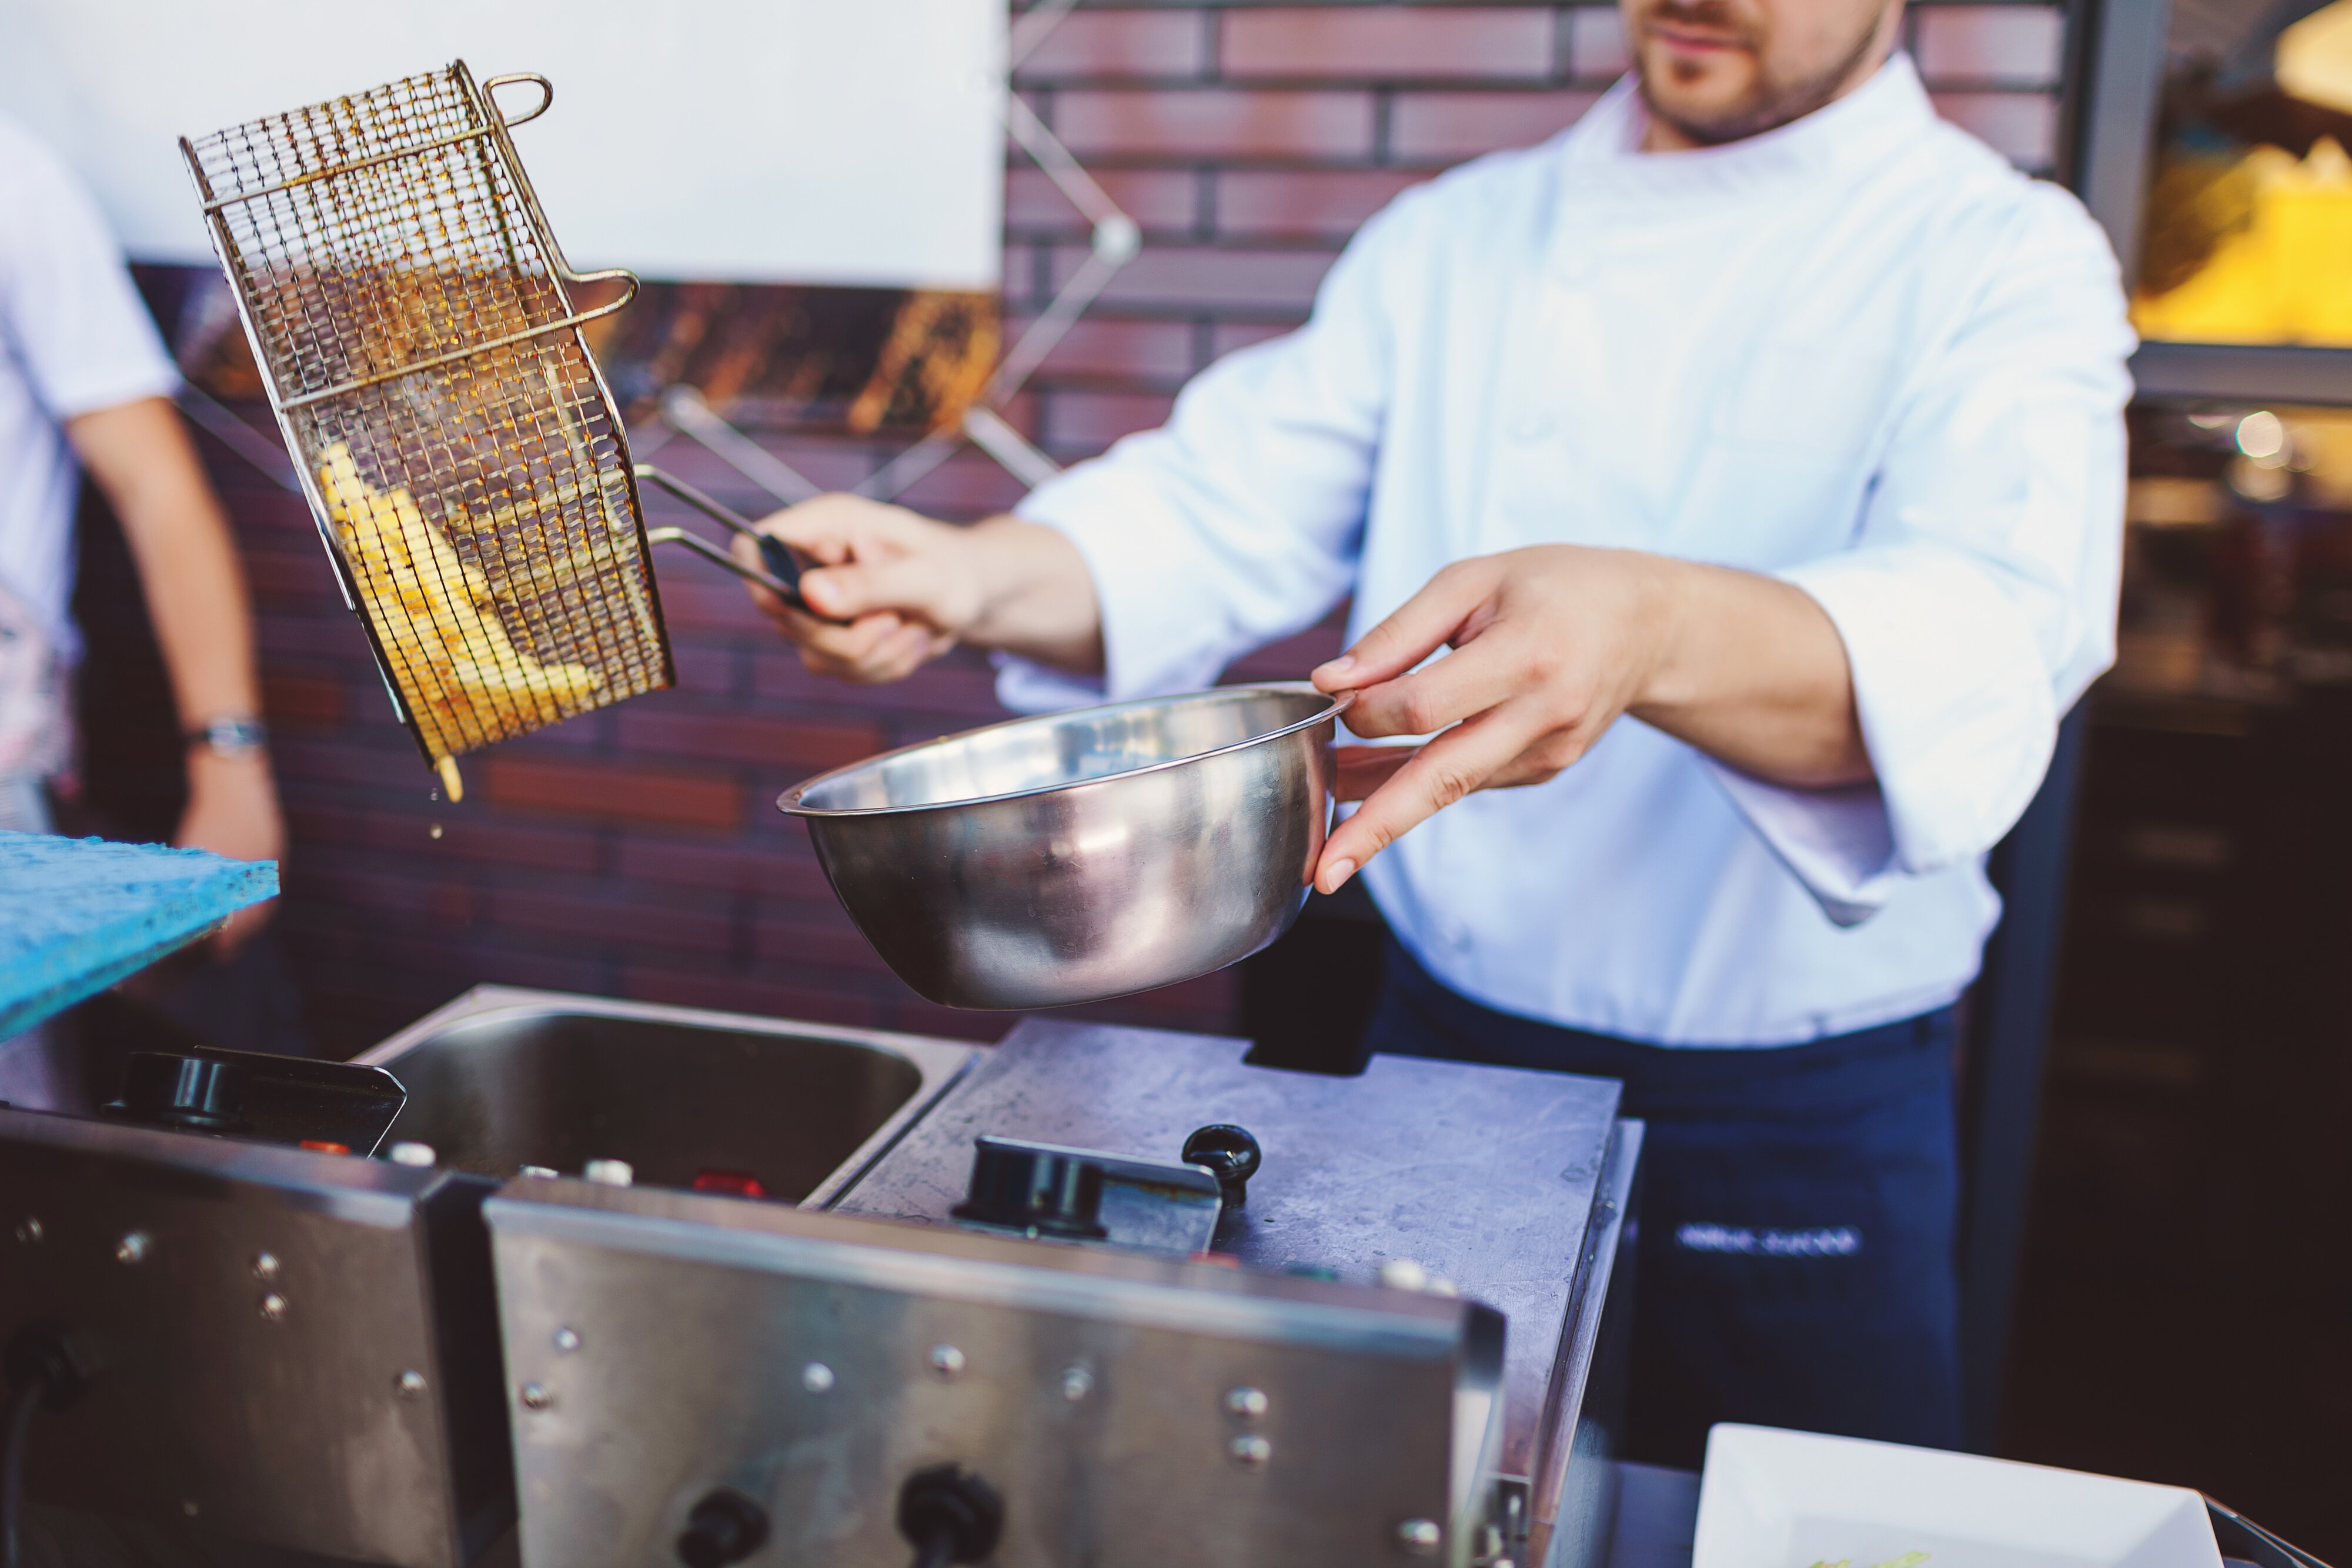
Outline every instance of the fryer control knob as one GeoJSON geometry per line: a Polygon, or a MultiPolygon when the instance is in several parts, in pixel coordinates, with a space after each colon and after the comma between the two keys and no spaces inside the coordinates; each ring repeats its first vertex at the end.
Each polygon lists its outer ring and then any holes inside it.
{"type": "Polygon", "coordinates": [[[1215,1176],[1226,1207],[1240,1207],[1245,1203],[1247,1183],[1259,1170],[1264,1160],[1260,1145],[1247,1130],[1233,1124],[1213,1124],[1197,1129],[1186,1140],[1180,1155],[1184,1163],[1204,1166],[1215,1176]]]}
{"type": "Polygon", "coordinates": [[[766,1541],[769,1529],[767,1515],[758,1504],[733,1490],[722,1488],[709,1492],[695,1504],[677,1544],[677,1555],[687,1568],[724,1568],[751,1557],[766,1541]]]}
{"type": "Polygon", "coordinates": [[[1076,1154],[982,1135],[976,1141],[967,1200],[950,1210],[955,1218],[1059,1238],[1101,1239],[1108,1233],[1098,1218],[1103,1182],[1102,1166],[1076,1154]]]}
{"type": "Polygon", "coordinates": [[[992,1553],[1003,1528],[1003,1503],[994,1489],[981,1478],[952,1463],[922,1469],[908,1477],[899,1494],[897,1521],[902,1534],[919,1549],[919,1563],[982,1563],[992,1553]]]}
{"type": "Polygon", "coordinates": [[[108,1108],[142,1122],[200,1131],[232,1131],[240,1128],[247,1098],[247,1073],[241,1064],[178,1052],[140,1051],[131,1054],[125,1076],[122,1099],[108,1108]]]}

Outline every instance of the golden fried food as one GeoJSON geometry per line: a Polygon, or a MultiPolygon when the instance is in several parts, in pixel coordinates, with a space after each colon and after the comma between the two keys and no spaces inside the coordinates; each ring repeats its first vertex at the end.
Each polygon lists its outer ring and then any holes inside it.
{"type": "Polygon", "coordinates": [[[541,664],[514,644],[497,614],[486,574],[464,560],[425,517],[408,489],[376,492],[361,476],[346,444],[329,447],[318,472],[321,491],[358,593],[365,600],[386,656],[394,664],[425,743],[436,762],[498,738],[569,716],[604,685],[602,675],[580,664],[541,664]]]}

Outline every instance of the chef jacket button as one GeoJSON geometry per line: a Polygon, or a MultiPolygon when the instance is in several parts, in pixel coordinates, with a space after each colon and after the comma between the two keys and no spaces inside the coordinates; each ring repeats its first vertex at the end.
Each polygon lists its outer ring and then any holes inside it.
{"type": "Polygon", "coordinates": [[[1534,444],[1546,440],[1553,434],[1556,427],[1554,422],[1549,415],[1538,413],[1525,413],[1514,417],[1507,426],[1507,434],[1513,441],[1525,444],[1534,444]]]}

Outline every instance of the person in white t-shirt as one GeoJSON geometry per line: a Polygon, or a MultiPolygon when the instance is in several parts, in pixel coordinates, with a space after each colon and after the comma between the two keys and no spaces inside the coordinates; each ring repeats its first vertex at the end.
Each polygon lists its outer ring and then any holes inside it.
{"type": "MultiPolygon", "coordinates": [[[[46,832],[51,825],[47,788],[70,759],[67,679],[81,647],[69,611],[74,559],[73,520],[80,476],[87,472],[118,515],[135,560],[186,740],[188,800],[173,841],[243,860],[277,858],[285,837],[261,731],[254,637],[247,593],[226,520],[171,399],[179,380],[96,204],[65,165],[21,128],[0,116],[0,829],[46,832]]],[[[240,915],[217,941],[232,949],[267,919],[266,905],[240,915]]]]}

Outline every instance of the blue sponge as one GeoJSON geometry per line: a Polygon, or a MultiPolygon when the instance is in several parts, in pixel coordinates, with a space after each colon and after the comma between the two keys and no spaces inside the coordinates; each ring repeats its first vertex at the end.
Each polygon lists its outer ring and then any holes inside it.
{"type": "Polygon", "coordinates": [[[233,861],[205,852],[0,831],[0,1040],[21,1031],[202,936],[236,910],[274,896],[278,891],[277,862],[233,861]]]}

